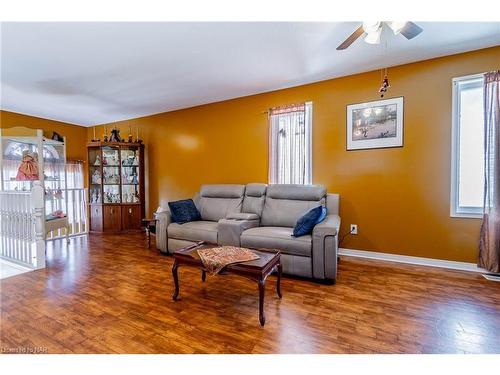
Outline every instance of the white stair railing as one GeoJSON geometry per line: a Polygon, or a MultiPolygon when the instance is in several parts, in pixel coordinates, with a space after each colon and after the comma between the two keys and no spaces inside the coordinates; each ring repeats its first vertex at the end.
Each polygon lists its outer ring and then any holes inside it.
{"type": "Polygon", "coordinates": [[[45,268],[44,196],[44,190],[39,181],[35,181],[31,192],[5,191],[0,191],[0,257],[5,259],[34,269],[45,268]]]}
{"type": "MultiPolygon", "coordinates": [[[[67,194],[67,208],[65,211],[67,215],[69,226],[69,236],[74,236],[86,234],[88,233],[87,197],[87,189],[81,188],[71,188],[66,190],[67,194]]],[[[66,236],[65,229],[60,228],[50,233],[47,234],[47,239],[57,239],[66,236]]],[[[59,208],[50,206],[49,206],[49,212],[59,208]]]]}

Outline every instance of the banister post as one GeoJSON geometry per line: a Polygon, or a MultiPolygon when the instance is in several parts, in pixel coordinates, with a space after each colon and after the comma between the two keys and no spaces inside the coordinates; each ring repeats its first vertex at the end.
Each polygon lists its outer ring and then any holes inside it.
{"type": "Polygon", "coordinates": [[[31,193],[32,207],[34,207],[35,231],[35,250],[32,254],[32,264],[35,269],[45,268],[46,263],[45,256],[45,220],[44,189],[41,185],[40,181],[34,181],[33,187],[31,193]]]}

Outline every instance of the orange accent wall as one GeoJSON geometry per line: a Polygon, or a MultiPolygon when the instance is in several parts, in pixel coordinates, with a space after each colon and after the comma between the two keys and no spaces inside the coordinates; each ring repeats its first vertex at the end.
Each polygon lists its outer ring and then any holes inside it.
{"type": "MultiPolygon", "coordinates": [[[[391,86],[387,97],[404,96],[404,147],[374,150],[346,151],[346,105],[378,99],[377,89],[380,83],[380,72],[376,71],[339,78],[282,90],[155,115],[117,123],[123,138],[127,137],[129,125],[135,138],[137,125],[146,144],[147,166],[148,214],[152,213],[160,203],[166,205],[167,201],[190,197],[205,183],[233,183],[268,182],[268,123],[266,110],[277,105],[307,101],[313,101],[313,182],[326,185],[329,192],[339,193],[341,198],[342,233],[347,232],[350,223],[358,224],[358,235],[346,238],[343,247],[441,259],[476,262],[480,219],[450,218],[450,191],[452,78],[500,68],[500,47],[486,49],[389,68],[391,86]]],[[[102,126],[95,132],[102,138],[102,126]]],[[[92,129],[88,129],[88,139],[92,138],[92,129]]]]}
{"type": "Polygon", "coordinates": [[[70,124],[31,116],[11,112],[0,110],[0,128],[7,128],[19,126],[43,130],[45,136],[50,138],[52,136],[52,132],[55,131],[62,136],[66,136],[66,147],[67,159],[74,160],[86,160],[86,145],[87,129],[84,127],[70,124]]]}

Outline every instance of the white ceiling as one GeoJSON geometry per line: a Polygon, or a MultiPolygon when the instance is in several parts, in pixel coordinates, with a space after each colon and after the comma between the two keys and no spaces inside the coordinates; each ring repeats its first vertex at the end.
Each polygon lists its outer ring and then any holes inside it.
{"type": "Polygon", "coordinates": [[[400,35],[395,36],[387,30],[382,38],[388,42],[384,53],[384,44],[370,45],[359,39],[347,50],[337,52],[335,48],[360,24],[355,22],[320,23],[164,23],[1,23],[1,109],[87,126],[123,120],[302,84],[465,51],[500,45],[500,23],[461,23],[417,22],[425,31],[410,42],[400,35]]]}

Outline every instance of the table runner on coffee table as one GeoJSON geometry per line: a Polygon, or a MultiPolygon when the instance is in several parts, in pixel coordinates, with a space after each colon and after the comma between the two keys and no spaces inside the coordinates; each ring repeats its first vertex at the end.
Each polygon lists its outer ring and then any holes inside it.
{"type": "Polygon", "coordinates": [[[230,264],[244,262],[259,259],[259,256],[254,253],[249,249],[232,246],[223,246],[219,247],[196,250],[206,270],[213,275],[217,274],[226,266],[230,264]]]}

